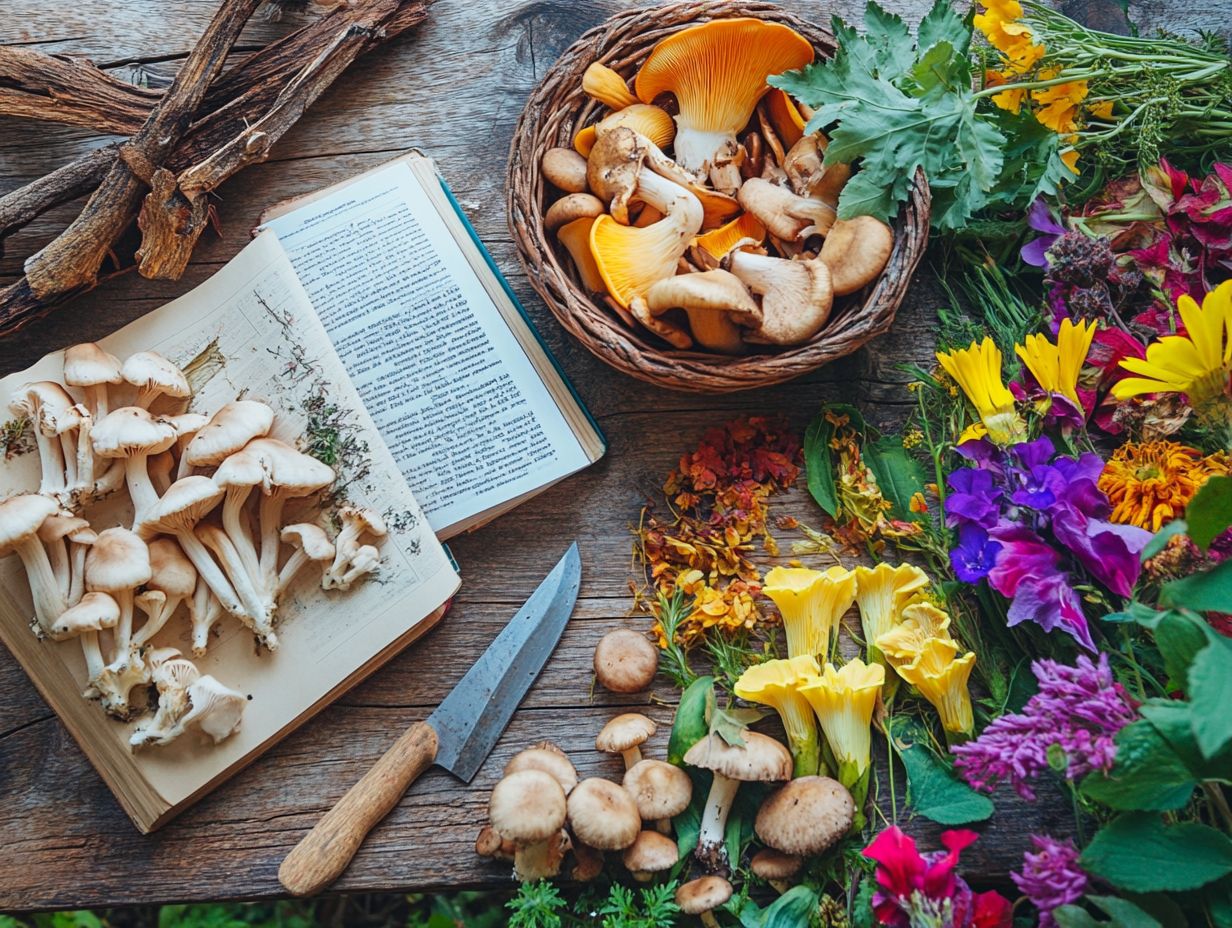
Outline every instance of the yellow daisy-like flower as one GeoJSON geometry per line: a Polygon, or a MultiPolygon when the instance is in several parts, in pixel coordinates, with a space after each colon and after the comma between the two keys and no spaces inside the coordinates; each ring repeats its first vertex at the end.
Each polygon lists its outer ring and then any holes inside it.
{"type": "Polygon", "coordinates": [[[764,577],[763,592],[777,604],[783,619],[789,657],[808,656],[826,659],[842,615],[852,606],[856,595],[856,578],[854,572],[835,565],[824,572],[803,568],[773,567],[764,577]]]}
{"type": "Polygon", "coordinates": [[[1121,367],[1137,376],[1123,379],[1113,386],[1113,394],[1117,401],[1148,393],[1184,393],[1197,411],[1229,398],[1232,386],[1232,281],[1227,281],[1205,296],[1201,307],[1188,295],[1181,296],[1176,304],[1187,333],[1183,336],[1165,336],[1147,346],[1146,359],[1126,358],[1119,363],[1121,367]]]}
{"type": "Polygon", "coordinates": [[[1025,427],[1014,406],[1014,398],[1002,380],[1002,354],[990,337],[986,336],[981,343],[972,343],[967,349],[957,349],[949,353],[939,352],[935,355],[946,373],[956,381],[976,409],[983,425],[992,441],[999,445],[1013,444],[1025,439],[1025,427]]]}
{"type": "MultiPolygon", "coordinates": [[[[1036,117],[1039,122],[1060,135],[1072,133],[1077,128],[1080,105],[1088,94],[1089,88],[1085,80],[1066,82],[1032,90],[1031,98],[1042,107],[1036,111],[1036,117]]],[[[1039,75],[1041,80],[1050,80],[1058,76],[1060,71],[1056,69],[1044,69],[1039,75]]]]}
{"type": "Polygon", "coordinates": [[[1047,392],[1063,395],[1077,406],[1081,405],[1077,391],[1077,382],[1092,341],[1096,327],[1094,322],[1074,324],[1069,318],[1062,320],[1055,345],[1043,334],[1027,335],[1025,344],[1016,346],[1016,352],[1042,389],[1047,392]]]}
{"type": "Polygon", "coordinates": [[[1229,459],[1222,453],[1203,457],[1198,450],[1172,441],[1161,440],[1141,443],[1129,442],[1117,448],[1110,457],[1098,481],[1098,486],[1108,497],[1113,507],[1112,521],[1136,526],[1156,532],[1165,524],[1182,514],[1186,506],[1210,477],[1229,474],[1229,459]]]}
{"type": "Polygon", "coordinates": [[[799,689],[813,708],[830,748],[839,764],[838,778],[853,794],[859,807],[867,792],[867,774],[870,764],[871,737],[870,724],[877,698],[885,681],[885,669],[879,664],[867,665],[857,658],[838,669],[831,663],[826,663],[820,677],[799,689]]]}
{"type": "Polygon", "coordinates": [[[793,658],[772,660],[748,668],[735,684],[734,693],[742,699],[771,707],[778,713],[786,732],[794,763],[794,776],[816,775],[819,771],[821,756],[816,718],[808,701],[800,692],[801,687],[818,679],[821,670],[812,655],[802,655],[793,658]]]}
{"type": "Polygon", "coordinates": [[[873,568],[861,566],[856,568],[857,591],[856,598],[860,610],[862,628],[870,661],[881,663],[882,659],[876,643],[879,637],[892,629],[901,619],[903,609],[930,586],[930,580],[923,570],[911,564],[893,565],[882,563],[873,568]]]}

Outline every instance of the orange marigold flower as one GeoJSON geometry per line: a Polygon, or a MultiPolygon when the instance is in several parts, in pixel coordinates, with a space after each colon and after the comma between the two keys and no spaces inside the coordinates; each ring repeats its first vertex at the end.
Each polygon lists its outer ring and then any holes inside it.
{"type": "MultiPolygon", "coordinates": [[[[1090,90],[1085,80],[1066,82],[1036,89],[1030,91],[1032,100],[1042,106],[1035,112],[1038,121],[1058,134],[1063,135],[1071,133],[1077,128],[1080,105],[1090,90]]],[[[1040,80],[1050,80],[1060,75],[1060,70],[1054,68],[1040,71],[1040,80]]]]}
{"type": "Polygon", "coordinates": [[[1210,477],[1229,474],[1229,461],[1223,453],[1203,457],[1197,449],[1171,441],[1162,440],[1146,442],[1127,442],[1111,455],[1098,482],[1099,489],[1107,495],[1113,507],[1111,520],[1155,531],[1183,513],[1185,507],[1210,477]]]}

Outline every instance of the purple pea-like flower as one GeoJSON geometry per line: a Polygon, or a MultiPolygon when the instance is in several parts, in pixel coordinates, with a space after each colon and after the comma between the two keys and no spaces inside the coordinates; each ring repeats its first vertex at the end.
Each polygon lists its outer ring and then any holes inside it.
{"type": "Polygon", "coordinates": [[[1038,910],[1040,915],[1039,928],[1057,928],[1052,913],[1059,907],[1075,902],[1086,893],[1089,878],[1079,865],[1079,852],[1071,839],[1059,841],[1049,836],[1031,835],[1031,840],[1036,852],[1024,853],[1022,872],[1011,872],[1011,879],[1038,910]]]}
{"type": "Polygon", "coordinates": [[[1030,228],[1042,234],[1025,245],[1020,252],[1023,262],[1036,267],[1044,267],[1048,266],[1047,253],[1051,247],[1066,231],[1065,227],[1055,220],[1044,198],[1037,198],[1031,205],[1027,214],[1027,221],[1030,228]]]}
{"type": "Polygon", "coordinates": [[[988,531],[982,526],[974,522],[968,522],[960,526],[958,533],[958,545],[950,551],[951,562],[957,577],[964,582],[975,583],[985,578],[993,568],[1002,547],[998,542],[990,538],[988,531]]]}
{"type": "Polygon", "coordinates": [[[947,482],[951,491],[945,502],[947,524],[952,526],[964,523],[973,523],[989,529],[997,523],[1000,513],[1001,489],[995,485],[994,476],[991,472],[975,468],[961,468],[948,475],[947,482]]]}

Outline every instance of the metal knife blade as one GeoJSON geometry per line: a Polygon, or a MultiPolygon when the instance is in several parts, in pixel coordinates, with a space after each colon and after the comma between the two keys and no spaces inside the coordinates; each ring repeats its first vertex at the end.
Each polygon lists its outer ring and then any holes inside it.
{"type": "Polygon", "coordinates": [[[556,645],[575,605],[580,585],[580,555],[575,541],[539,586],[426,722],[436,731],[440,743],[434,763],[469,784],[495,744],[515,710],[556,645]]]}

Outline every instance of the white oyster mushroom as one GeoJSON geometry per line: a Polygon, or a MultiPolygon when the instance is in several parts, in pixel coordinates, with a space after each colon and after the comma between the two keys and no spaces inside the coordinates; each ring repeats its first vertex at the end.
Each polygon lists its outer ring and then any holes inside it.
{"type": "MultiPolygon", "coordinates": [[[[336,553],[333,563],[323,574],[322,587],[326,589],[346,589],[359,573],[351,577],[350,582],[344,579],[352,567],[352,562],[359,555],[363,547],[373,547],[361,545],[361,540],[364,535],[383,537],[388,531],[382,515],[370,509],[348,506],[341,509],[338,514],[342,526],[335,540],[336,553]]],[[[367,564],[373,559],[366,551],[361,559],[367,564]]],[[[375,563],[371,563],[365,573],[375,569],[375,563]]]]}
{"type": "Polygon", "coordinates": [[[310,563],[326,564],[333,561],[335,553],[335,547],[324,531],[317,525],[305,523],[298,523],[283,527],[280,534],[282,542],[292,547],[292,553],[279,572],[276,591],[276,597],[281,595],[289,586],[299,572],[310,563]]]}
{"type": "Polygon", "coordinates": [[[335,583],[334,588],[341,590],[349,590],[355,581],[364,576],[373,573],[379,568],[380,560],[380,551],[372,545],[361,545],[350,560],[346,571],[339,580],[335,583]]]}
{"type": "Polygon", "coordinates": [[[175,428],[167,419],[151,415],[146,409],[136,406],[118,408],[94,425],[92,435],[95,453],[101,457],[123,459],[125,467],[125,479],[134,510],[134,526],[140,523],[147,512],[153,508],[159,498],[147,469],[147,457],[169,450],[176,438],[175,428]]]}
{"type": "Polygon", "coordinates": [[[37,534],[45,520],[59,512],[59,505],[46,495],[24,494],[0,502],[0,557],[16,553],[25,567],[35,612],[33,628],[39,637],[43,637],[69,605],[62,593],[46,549],[37,534]]]}
{"type": "Polygon", "coordinates": [[[147,351],[137,353],[127,358],[122,365],[122,375],[125,381],[137,388],[137,394],[134,405],[147,410],[157,398],[164,395],[178,399],[188,398],[191,394],[191,389],[183,373],[175,364],[156,352],[147,351]]]}
{"type": "Polygon", "coordinates": [[[243,695],[225,686],[212,676],[202,675],[191,661],[183,658],[174,658],[161,663],[152,674],[159,696],[158,709],[151,720],[134,731],[130,738],[130,745],[134,749],[149,745],[167,745],[194,726],[217,743],[238,730],[246,701],[243,695]]]}

